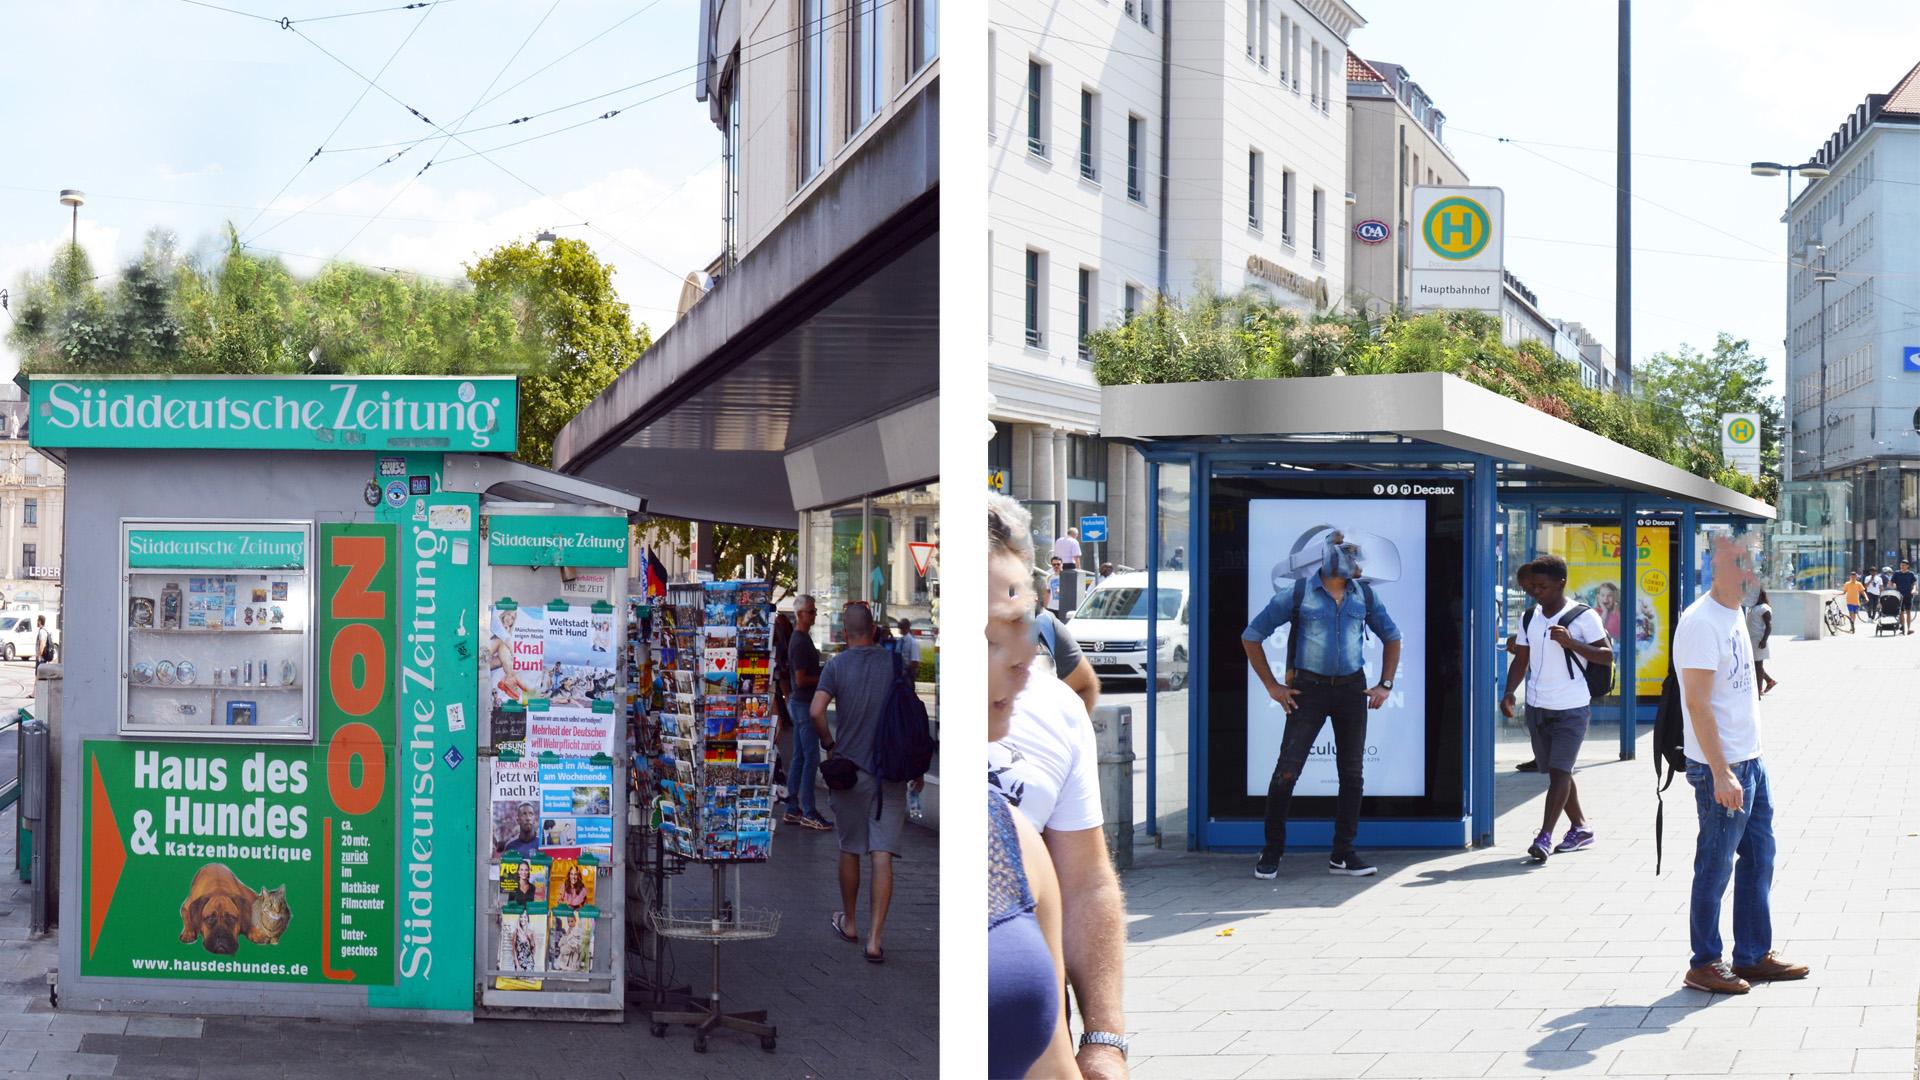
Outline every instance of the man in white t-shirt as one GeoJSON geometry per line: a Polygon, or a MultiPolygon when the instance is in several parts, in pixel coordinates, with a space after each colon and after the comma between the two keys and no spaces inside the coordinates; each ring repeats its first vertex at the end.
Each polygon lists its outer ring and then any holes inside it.
{"type": "MultiPolygon", "coordinates": [[[[1061,679],[1044,652],[1029,667],[1028,686],[1014,699],[1008,735],[988,744],[988,781],[1042,834],[1060,883],[1063,959],[1084,1029],[1076,1057],[1082,1079],[1123,1080],[1126,1076],[1123,978],[1126,931],[1124,896],[1106,848],[1095,735],[1083,696],[1061,679]]],[[[1029,536],[1023,507],[1002,495],[988,494],[990,511],[1012,524],[1005,530],[1017,539],[1029,536]]],[[[1017,551],[1030,565],[1032,550],[1017,551]]],[[[1091,673],[1083,658],[1074,661],[1091,673]]]]}
{"type": "Polygon", "coordinates": [[[1565,559],[1548,553],[1529,564],[1536,605],[1524,614],[1501,706],[1505,716],[1512,717],[1519,683],[1528,678],[1525,719],[1539,769],[1550,777],[1542,828],[1527,851],[1537,862],[1545,862],[1549,855],[1570,852],[1590,847],[1595,840],[1579,802],[1572,773],[1590,721],[1592,697],[1584,672],[1591,665],[1612,666],[1613,655],[1603,622],[1590,607],[1570,603],[1565,595],[1568,573],[1565,559]],[[1569,829],[1561,843],[1555,847],[1552,834],[1563,809],[1569,819],[1569,829]]]}
{"type": "Polygon", "coordinates": [[[1713,581],[1709,591],[1682,611],[1670,650],[1681,684],[1688,780],[1695,790],[1699,823],[1690,908],[1691,958],[1684,985],[1713,993],[1746,994],[1751,982],[1806,978],[1810,968],[1780,960],[1772,949],[1770,894],[1776,848],[1769,778],[1762,762],[1757,684],[1742,599],[1757,584],[1751,545],[1716,536],[1712,556],[1713,581]],[[1735,884],[1732,964],[1723,959],[1719,909],[1730,880],[1735,884]]]}
{"type": "Polygon", "coordinates": [[[1078,537],[1078,528],[1069,528],[1064,535],[1053,539],[1053,553],[1061,559],[1066,569],[1077,569],[1082,550],[1078,537]]]}

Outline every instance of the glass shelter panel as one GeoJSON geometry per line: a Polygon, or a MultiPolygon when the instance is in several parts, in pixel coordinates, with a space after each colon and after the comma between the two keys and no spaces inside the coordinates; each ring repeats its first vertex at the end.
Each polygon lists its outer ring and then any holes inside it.
{"type": "Polygon", "coordinates": [[[1179,618],[1174,627],[1157,626],[1156,636],[1169,636],[1176,648],[1170,652],[1168,667],[1161,669],[1149,691],[1154,696],[1155,722],[1150,729],[1142,717],[1135,717],[1136,799],[1144,799],[1147,788],[1145,770],[1152,767],[1155,803],[1151,811],[1143,805],[1136,808],[1136,820],[1146,821],[1152,812],[1159,846],[1186,847],[1190,799],[1189,786],[1191,727],[1188,662],[1191,601],[1188,588],[1188,559],[1192,544],[1191,466],[1184,464],[1163,463],[1155,466],[1157,511],[1155,537],[1158,560],[1156,615],[1166,608],[1167,593],[1181,593],[1175,604],[1179,618]],[[1147,753],[1149,730],[1153,739],[1151,756],[1147,753]]]}

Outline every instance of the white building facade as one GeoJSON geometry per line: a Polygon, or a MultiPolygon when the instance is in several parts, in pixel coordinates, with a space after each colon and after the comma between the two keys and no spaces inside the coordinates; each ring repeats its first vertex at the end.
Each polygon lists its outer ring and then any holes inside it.
{"type": "Polygon", "coordinates": [[[1825,478],[1853,482],[1854,565],[1884,565],[1899,558],[1920,559],[1920,438],[1915,431],[1915,411],[1920,405],[1920,270],[1920,209],[1911,194],[1920,182],[1920,66],[1915,66],[1888,93],[1867,95],[1813,155],[1831,174],[1808,184],[1790,204],[1787,302],[1788,480],[1825,478]],[[1821,259],[1837,280],[1823,286],[1814,280],[1821,259]],[[1821,440],[1823,354],[1826,438],[1821,440]]]}
{"type": "Polygon", "coordinates": [[[1345,298],[1348,254],[1346,40],[1365,21],[1344,0],[1252,0],[1174,5],[1170,39],[1165,5],[1151,0],[1017,4],[1001,0],[990,7],[988,403],[996,431],[989,457],[993,480],[1033,508],[1044,561],[1046,543],[1086,515],[1106,515],[1110,540],[1089,550],[1084,561],[1144,567],[1146,468],[1137,452],[1098,440],[1099,394],[1083,344],[1085,335],[1145,307],[1156,294],[1176,295],[1204,286],[1261,288],[1304,309],[1325,309],[1345,298]]]}

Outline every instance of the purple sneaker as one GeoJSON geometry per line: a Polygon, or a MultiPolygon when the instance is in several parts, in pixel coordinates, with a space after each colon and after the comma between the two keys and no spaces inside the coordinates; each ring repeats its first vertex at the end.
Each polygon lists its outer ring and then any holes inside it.
{"type": "Polygon", "coordinates": [[[1549,849],[1553,842],[1551,833],[1543,829],[1526,851],[1536,862],[1544,862],[1548,860],[1549,849]]]}
{"type": "Polygon", "coordinates": [[[1553,853],[1558,854],[1580,850],[1589,847],[1594,843],[1595,835],[1590,828],[1583,826],[1570,827],[1563,840],[1553,848],[1553,853]]]}

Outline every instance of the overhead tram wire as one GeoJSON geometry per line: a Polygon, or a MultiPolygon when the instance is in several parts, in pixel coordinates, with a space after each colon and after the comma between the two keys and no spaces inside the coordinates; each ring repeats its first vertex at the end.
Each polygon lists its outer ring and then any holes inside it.
{"type": "MultiPolygon", "coordinates": [[[[335,126],[321,142],[319,148],[305,160],[276,194],[268,200],[268,207],[274,204],[291,186],[324,149],[327,142],[331,140],[357,109],[374,84],[371,80],[335,126]]],[[[424,5],[409,5],[409,7],[422,6],[428,8],[374,76],[376,82],[384,74],[431,14],[438,0],[424,5]]],[[[261,215],[257,213],[237,235],[243,236],[257,224],[261,215]]]]}
{"type": "MultiPolygon", "coordinates": [[[[487,94],[517,59],[559,6],[561,0],[555,0],[548,10],[530,31],[489,83],[476,98],[474,104],[454,124],[454,130],[448,133],[448,137],[422,167],[384,204],[376,217],[363,223],[336,253],[336,258],[349,247],[395,202],[432,166],[447,142],[457,138],[459,127],[476,111],[487,94]]],[[[369,79],[369,87],[375,84],[369,79]]]]}
{"type": "Polygon", "coordinates": [[[298,23],[325,21],[341,18],[434,7],[453,0],[426,0],[393,7],[302,18],[297,20],[287,17],[276,18],[239,10],[197,0],[179,0],[184,3],[267,22],[286,28],[298,23]]]}

